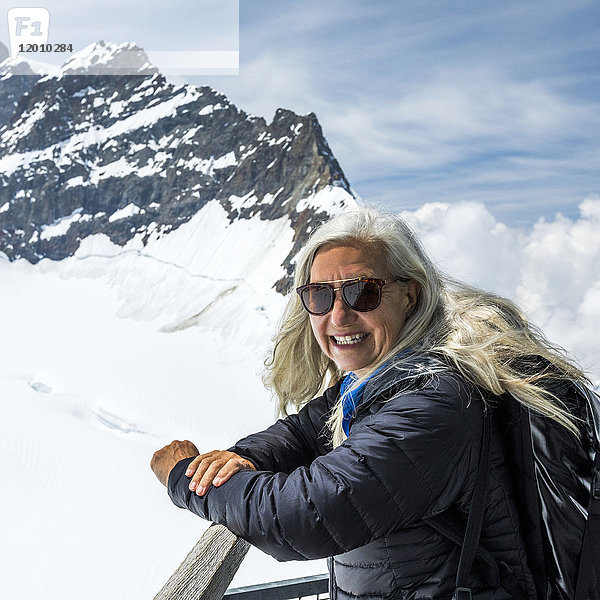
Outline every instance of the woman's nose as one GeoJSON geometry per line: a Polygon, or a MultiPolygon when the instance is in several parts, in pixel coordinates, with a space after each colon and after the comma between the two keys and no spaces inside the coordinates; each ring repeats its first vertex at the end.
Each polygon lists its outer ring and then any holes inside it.
{"type": "Polygon", "coordinates": [[[356,319],[357,313],[343,301],[340,290],[335,292],[334,304],[331,313],[331,320],[334,326],[343,326],[351,323],[356,319]]]}

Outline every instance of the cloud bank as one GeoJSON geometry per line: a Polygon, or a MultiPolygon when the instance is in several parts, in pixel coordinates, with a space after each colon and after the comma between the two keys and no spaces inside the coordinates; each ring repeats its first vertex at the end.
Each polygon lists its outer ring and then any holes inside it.
{"type": "Polygon", "coordinates": [[[437,264],[448,274],[467,283],[507,296],[521,306],[534,324],[541,328],[550,340],[560,345],[577,358],[596,382],[600,382],[600,359],[598,348],[600,327],[600,196],[591,196],[579,204],[579,219],[570,219],[558,214],[551,220],[539,219],[531,229],[510,228],[496,219],[483,204],[471,202],[427,204],[415,211],[406,211],[401,214],[418,233],[437,264]]]}

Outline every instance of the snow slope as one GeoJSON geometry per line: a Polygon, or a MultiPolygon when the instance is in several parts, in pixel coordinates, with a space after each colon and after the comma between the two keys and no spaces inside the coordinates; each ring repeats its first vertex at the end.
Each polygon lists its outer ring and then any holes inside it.
{"type": "MultiPolygon", "coordinates": [[[[0,261],[0,327],[6,344],[0,366],[0,470],[3,480],[0,511],[9,518],[9,527],[4,527],[1,564],[10,566],[0,580],[0,598],[88,598],[152,598],[200,536],[207,524],[191,514],[175,509],[148,467],[152,452],[173,439],[191,438],[204,450],[227,447],[250,431],[263,428],[273,421],[275,410],[257,376],[284,300],[270,286],[284,274],[280,263],[289,251],[293,232],[285,220],[224,222],[225,214],[218,202],[205,207],[196,218],[169,235],[151,240],[145,248],[134,239],[123,250],[101,236],[87,240],[76,256],[57,263],[45,260],[34,266],[24,261],[0,261]]],[[[282,565],[253,549],[235,580],[240,585],[325,571],[325,564],[282,565]]]]}

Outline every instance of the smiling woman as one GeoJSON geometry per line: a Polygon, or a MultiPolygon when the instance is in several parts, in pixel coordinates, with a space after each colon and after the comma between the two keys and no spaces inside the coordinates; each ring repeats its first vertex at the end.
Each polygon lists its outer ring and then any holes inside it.
{"type": "MultiPolygon", "coordinates": [[[[323,353],[344,371],[352,371],[361,376],[366,374],[370,366],[378,363],[394,345],[408,317],[416,305],[419,286],[416,281],[402,278],[378,279],[384,267],[380,256],[364,247],[341,246],[322,249],[316,256],[311,269],[311,283],[303,290],[328,290],[329,306],[325,312],[310,315],[310,322],[315,337],[323,353]],[[346,299],[345,291],[349,284],[362,287],[356,294],[357,300],[370,294],[378,299],[362,309],[346,299]],[[339,296],[335,299],[336,288],[329,286],[329,282],[341,283],[339,296]]],[[[310,304],[317,303],[316,299],[306,304],[306,293],[301,293],[300,297],[306,309],[311,312],[310,304]]]]}
{"type": "Polygon", "coordinates": [[[279,397],[282,414],[292,407],[300,409],[262,432],[250,435],[228,450],[200,454],[190,442],[175,442],[156,453],[151,464],[176,505],[219,523],[281,561],[330,557],[330,598],[341,600],[384,598],[450,599],[454,588],[463,587],[477,600],[536,599],[536,575],[527,558],[528,547],[521,533],[517,500],[494,408],[515,402],[533,413],[555,421],[577,444],[580,433],[576,419],[555,395],[557,382],[586,383],[584,374],[532,327],[512,302],[442,277],[408,226],[399,218],[364,208],[337,216],[314,233],[298,259],[295,277],[296,293],[291,291],[264,380],[279,397]],[[481,540],[494,565],[502,564],[502,582],[483,568],[462,557],[456,538],[431,525],[435,515],[451,514],[463,532],[481,481],[482,463],[490,481],[483,486],[481,540]]]}

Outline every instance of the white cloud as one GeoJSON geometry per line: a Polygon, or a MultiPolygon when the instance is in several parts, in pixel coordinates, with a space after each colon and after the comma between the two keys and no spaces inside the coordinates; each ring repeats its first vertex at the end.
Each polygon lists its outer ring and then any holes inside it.
{"type": "MultiPolygon", "coordinates": [[[[404,170],[446,167],[455,162],[474,160],[491,153],[508,153],[515,155],[524,152],[547,159],[548,144],[565,144],[576,136],[586,137],[600,125],[598,107],[589,103],[570,101],[540,81],[519,81],[494,68],[455,69],[447,68],[425,80],[408,84],[393,97],[384,98],[375,105],[370,98],[358,97],[342,106],[333,100],[322,106],[319,114],[326,127],[334,147],[360,149],[348,161],[351,166],[363,160],[367,165],[375,163],[394,165],[404,170]]],[[[564,160],[569,160],[571,154],[563,149],[564,160]]]]}
{"type": "Polygon", "coordinates": [[[318,105],[319,91],[315,85],[310,67],[301,57],[283,53],[278,55],[270,52],[257,54],[249,60],[242,53],[239,78],[220,78],[211,82],[213,86],[223,91],[242,109],[250,113],[270,120],[277,108],[288,108],[298,113],[303,114],[316,110],[315,101],[318,105]]]}
{"type": "Polygon", "coordinates": [[[413,212],[404,212],[403,216],[414,227],[437,262],[447,273],[471,284],[502,294],[517,302],[552,341],[561,345],[574,354],[596,379],[600,381],[600,357],[598,353],[598,342],[600,315],[600,197],[589,197],[580,204],[580,216],[576,219],[568,219],[560,215],[549,221],[541,219],[530,229],[511,228],[500,222],[480,203],[428,204],[413,212]]]}

